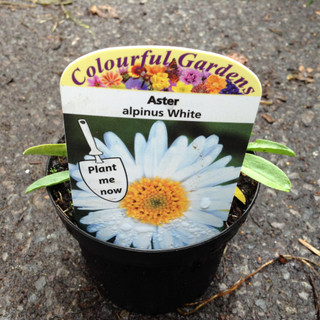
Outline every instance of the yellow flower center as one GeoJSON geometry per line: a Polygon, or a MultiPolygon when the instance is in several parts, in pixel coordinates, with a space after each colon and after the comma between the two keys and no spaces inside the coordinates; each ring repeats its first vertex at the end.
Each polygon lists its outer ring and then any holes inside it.
{"type": "Polygon", "coordinates": [[[120,206],[121,208],[125,209],[128,216],[139,220],[144,223],[149,223],[155,225],[161,225],[184,215],[182,214],[189,208],[189,202],[185,190],[180,183],[169,179],[162,179],[157,177],[153,179],[144,178],[131,184],[128,188],[127,196],[121,201],[120,206]]]}

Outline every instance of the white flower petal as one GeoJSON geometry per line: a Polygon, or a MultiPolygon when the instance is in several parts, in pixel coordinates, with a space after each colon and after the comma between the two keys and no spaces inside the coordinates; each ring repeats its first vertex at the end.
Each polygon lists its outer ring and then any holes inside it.
{"type": "Polygon", "coordinates": [[[149,144],[149,141],[154,140],[157,145],[158,149],[158,154],[161,156],[167,149],[168,145],[168,141],[167,130],[165,124],[161,121],[156,121],[152,126],[149,133],[148,142],[149,144]]]}
{"type": "Polygon", "coordinates": [[[126,146],[123,142],[117,135],[112,132],[108,132],[104,134],[104,139],[107,146],[110,151],[110,156],[116,157],[120,157],[125,165],[126,166],[130,166],[128,165],[134,166],[135,164],[134,160],[131,154],[126,146]]]}
{"type": "Polygon", "coordinates": [[[82,177],[79,170],[78,164],[76,165],[69,163],[68,165],[69,169],[69,173],[72,178],[77,181],[82,181],[82,177]]]}
{"type": "Polygon", "coordinates": [[[135,159],[137,166],[141,168],[141,169],[143,168],[143,164],[144,156],[146,145],[146,141],[144,137],[141,133],[137,133],[135,137],[134,143],[135,159]]]}
{"type": "Polygon", "coordinates": [[[214,227],[219,228],[223,227],[224,223],[221,219],[217,217],[212,214],[207,213],[199,210],[189,210],[189,211],[185,213],[185,217],[186,217],[197,223],[209,225],[214,227]]]}
{"type": "Polygon", "coordinates": [[[114,242],[114,244],[124,247],[130,247],[133,241],[133,235],[131,230],[131,232],[127,232],[120,230],[119,230],[116,236],[116,238],[114,242]]]}
{"type": "Polygon", "coordinates": [[[216,169],[209,171],[211,170],[206,170],[196,175],[191,177],[184,182],[183,181],[183,185],[188,191],[195,190],[206,187],[210,186],[214,186],[220,184],[233,180],[239,177],[241,167],[227,167],[225,168],[216,169]]]}
{"type": "Polygon", "coordinates": [[[139,179],[143,176],[142,168],[138,166],[134,165],[125,165],[124,167],[126,171],[129,184],[139,179]]]}
{"type": "Polygon", "coordinates": [[[158,167],[155,173],[156,176],[163,178],[169,178],[176,170],[183,159],[185,150],[187,147],[188,143],[188,139],[184,136],[180,136],[175,140],[166,152],[162,158],[158,167]]]}
{"type": "Polygon", "coordinates": [[[178,171],[172,175],[172,179],[178,181],[183,181],[193,175],[198,174],[196,173],[202,170],[206,167],[212,162],[212,159],[209,155],[208,157],[202,158],[201,158],[196,162],[178,171]]]}
{"type": "Polygon", "coordinates": [[[151,128],[145,151],[144,162],[144,172],[146,177],[151,178],[155,177],[155,172],[163,156],[167,150],[167,134],[166,127],[163,122],[157,121],[151,128]]]}
{"type": "Polygon", "coordinates": [[[103,152],[102,158],[107,158],[111,157],[111,155],[110,151],[106,145],[100,140],[98,138],[94,138],[95,144],[96,142],[97,149],[101,151],[102,152],[103,152]]]}
{"type": "Polygon", "coordinates": [[[77,163],[76,165],[71,163],[68,163],[69,170],[70,172],[74,171],[79,170],[78,167],[77,163]]]}
{"type": "Polygon", "coordinates": [[[148,230],[150,231],[136,233],[133,240],[133,246],[140,249],[150,249],[151,247],[151,241],[154,230],[152,229],[153,230],[148,230]]]}
{"type": "Polygon", "coordinates": [[[231,203],[233,196],[229,196],[229,199],[213,199],[209,196],[203,196],[203,197],[196,195],[193,193],[189,196],[189,200],[190,200],[192,204],[192,208],[198,208],[198,209],[203,211],[210,212],[216,210],[229,210],[231,205],[231,203]]]}
{"type": "Polygon", "coordinates": [[[78,182],[77,181],[76,185],[78,188],[84,190],[84,191],[92,194],[92,192],[83,180],[78,182]]]}
{"type": "Polygon", "coordinates": [[[84,160],[90,160],[93,161],[91,160],[95,161],[95,157],[90,155],[85,155],[84,158],[84,160]]]}
{"type": "Polygon", "coordinates": [[[196,160],[198,159],[201,154],[203,147],[205,143],[206,139],[204,136],[199,136],[187,147],[183,156],[183,160],[180,165],[180,168],[183,168],[191,164],[196,160]]]}
{"type": "Polygon", "coordinates": [[[208,226],[202,223],[198,223],[190,219],[186,219],[186,217],[182,218],[183,219],[178,219],[172,223],[177,238],[186,245],[195,244],[207,240],[215,235],[219,234],[219,230],[208,226]]]}
{"type": "Polygon", "coordinates": [[[155,177],[154,172],[155,168],[158,166],[157,159],[157,149],[152,142],[150,140],[146,147],[146,151],[145,152],[143,161],[144,163],[144,176],[149,178],[153,178],[155,177]]]}
{"type": "MultiPolygon", "coordinates": [[[[96,234],[96,238],[102,241],[107,241],[111,239],[116,236],[117,232],[117,231],[112,229],[108,226],[105,227],[100,229],[96,234]]],[[[89,229],[88,231],[90,232],[89,229]]]]}
{"type": "Polygon", "coordinates": [[[232,156],[226,156],[222,158],[210,165],[210,168],[213,169],[213,168],[216,169],[225,167],[232,159],[232,156]]]}
{"type": "Polygon", "coordinates": [[[95,196],[91,193],[81,190],[72,190],[72,197],[73,199],[80,198],[85,198],[87,199],[93,197],[97,197],[95,196]]]}
{"type": "Polygon", "coordinates": [[[214,147],[208,152],[207,151],[207,155],[210,155],[212,157],[212,161],[216,161],[215,160],[219,155],[221,152],[223,148],[224,147],[220,144],[219,144],[214,147]]]}
{"type": "Polygon", "coordinates": [[[135,231],[137,231],[139,233],[144,233],[152,231],[154,231],[156,227],[154,225],[145,223],[140,223],[140,222],[133,220],[134,221],[135,221],[135,225],[134,227],[135,231]]]}
{"type": "Polygon", "coordinates": [[[153,237],[154,247],[157,249],[165,249],[174,248],[174,242],[172,233],[170,229],[168,229],[166,225],[161,225],[163,226],[158,226],[157,233],[155,233],[153,237]]]}
{"type": "Polygon", "coordinates": [[[235,183],[234,183],[222,186],[216,186],[199,189],[192,192],[189,196],[191,201],[204,197],[209,197],[212,201],[216,200],[225,201],[229,201],[230,197],[233,196],[237,184],[235,183]]]}
{"type": "MultiPolygon", "coordinates": [[[[199,205],[199,209],[206,212],[212,212],[216,210],[229,210],[231,205],[231,202],[216,201],[212,201],[204,203],[204,201],[201,201],[199,205]]],[[[204,198],[207,199],[209,198],[204,198]]]]}
{"type": "Polygon", "coordinates": [[[219,141],[219,137],[216,135],[212,135],[207,138],[203,147],[203,148],[202,154],[205,156],[209,155],[210,152],[217,146],[219,141]]]}
{"type": "Polygon", "coordinates": [[[184,247],[185,246],[190,244],[187,238],[187,242],[184,242],[182,238],[177,232],[174,232],[173,234],[174,248],[184,247]]]}
{"type": "Polygon", "coordinates": [[[104,223],[99,223],[97,224],[91,224],[87,226],[87,230],[88,232],[93,233],[99,231],[101,229],[105,228],[106,224],[104,223]]]}
{"type": "Polygon", "coordinates": [[[231,206],[231,203],[228,210],[220,210],[209,212],[212,214],[218,218],[219,218],[224,221],[227,221],[228,219],[229,214],[229,210],[231,206]]]}
{"type": "Polygon", "coordinates": [[[73,205],[80,208],[77,209],[84,210],[98,210],[109,209],[118,208],[118,204],[114,202],[109,202],[111,201],[106,202],[104,199],[92,196],[93,197],[73,197],[73,205]]]}
{"type": "Polygon", "coordinates": [[[118,209],[111,209],[109,210],[101,210],[97,211],[89,212],[89,214],[81,218],[80,221],[83,224],[87,224],[87,225],[91,224],[95,224],[113,221],[113,222],[117,222],[121,221],[122,218],[123,220],[123,215],[121,211],[118,209]]]}

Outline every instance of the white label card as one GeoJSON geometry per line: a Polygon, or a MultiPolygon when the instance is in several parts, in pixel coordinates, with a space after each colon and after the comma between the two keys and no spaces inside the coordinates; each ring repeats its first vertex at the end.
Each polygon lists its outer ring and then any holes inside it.
{"type": "Polygon", "coordinates": [[[198,244],[217,235],[226,228],[226,223],[246,150],[261,97],[261,86],[256,76],[248,69],[234,60],[217,54],[184,48],[148,46],[113,48],[95,51],[72,62],[63,73],[61,80],[61,94],[65,125],[69,167],[75,216],[79,226],[97,238],[122,247],[142,250],[168,250],[198,244]]]}

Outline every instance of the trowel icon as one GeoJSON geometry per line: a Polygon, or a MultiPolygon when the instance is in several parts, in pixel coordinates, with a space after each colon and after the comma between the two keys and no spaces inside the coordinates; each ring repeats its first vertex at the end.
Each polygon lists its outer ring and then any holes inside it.
{"type": "Polygon", "coordinates": [[[113,158],[101,159],[102,152],[97,148],[89,127],[85,119],[79,119],[78,122],[82,131],[91,150],[90,149],[89,155],[94,156],[96,160],[87,160],[79,162],[80,173],[84,181],[91,191],[100,197],[108,201],[117,202],[121,201],[126,196],[128,185],[128,181],[126,171],[121,158],[115,157],[113,158]]]}

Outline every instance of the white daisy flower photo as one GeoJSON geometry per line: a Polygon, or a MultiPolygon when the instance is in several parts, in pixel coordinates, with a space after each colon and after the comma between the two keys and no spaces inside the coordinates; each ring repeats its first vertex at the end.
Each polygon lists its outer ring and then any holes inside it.
{"type": "MultiPolygon", "coordinates": [[[[96,147],[102,152],[101,159],[116,158],[121,158],[127,173],[128,181],[128,188],[126,196],[119,202],[106,201],[95,194],[88,188],[81,175],[78,164],[69,164],[70,175],[76,182],[77,189],[72,189],[73,206],[78,210],[84,210],[89,212],[80,219],[80,223],[86,227],[87,232],[94,234],[96,238],[105,241],[110,241],[119,246],[140,249],[160,250],[178,248],[199,243],[219,234],[225,226],[236,186],[235,180],[239,177],[241,167],[227,166],[231,159],[231,155],[223,157],[216,161],[222,150],[218,136],[214,135],[207,137],[199,136],[190,143],[184,134],[176,138],[171,145],[168,145],[168,135],[165,123],[160,120],[152,124],[147,140],[139,131],[134,138],[134,155],[132,155],[123,141],[114,132],[105,132],[103,142],[95,138],[96,147]]],[[[93,156],[85,156],[86,160],[93,160],[93,156]]]]}

